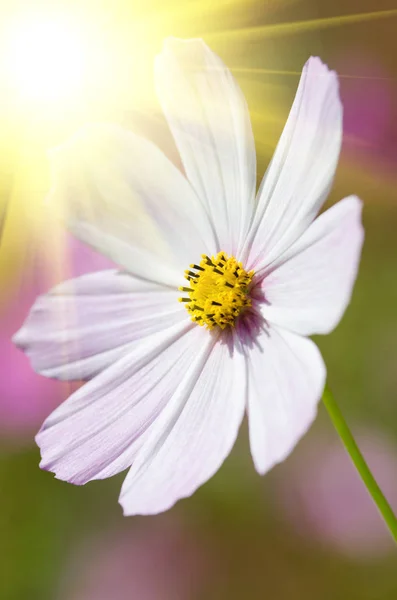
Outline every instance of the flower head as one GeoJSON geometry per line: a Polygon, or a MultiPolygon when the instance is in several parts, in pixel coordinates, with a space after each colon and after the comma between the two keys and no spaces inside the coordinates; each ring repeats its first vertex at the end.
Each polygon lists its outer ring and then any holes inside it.
{"type": "Polygon", "coordinates": [[[96,273],[65,282],[38,299],[16,339],[39,372],[52,378],[89,380],[46,420],[36,439],[42,451],[42,467],[55,473],[58,478],[77,484],[110,476],[130,467],[119,498],[125,514],[154,513],[170,508],[178,499],[190,495],[216,472],[233,446],[244,412],[248,413],[251,452],[257,470],[262,474],[287,456],[313,421],[325,381],[325,367],[317,347],[305,336],[332,331],[348,304],[357,271],[363,236],[358,198],[348,197],[315,219],[331,187],[339,155],[342,133],[342,112],[336,75],[314,57],[305,64],[293,106],[272,161],[257,194],[255,148],[247,107],[242,93],[224,63],[200,40],[181,41],[169,38],[155,64],[155,78],[158,95],[181,156],[185,176],[152,143],[115,125],[88,126],[51,155],[54,180],[49,201],[68,206],[68,225],[74,235],[112,259],[121,269],[96,273]],[[59,315],[49,323],[44,316],[50,311],[59,315]]]}

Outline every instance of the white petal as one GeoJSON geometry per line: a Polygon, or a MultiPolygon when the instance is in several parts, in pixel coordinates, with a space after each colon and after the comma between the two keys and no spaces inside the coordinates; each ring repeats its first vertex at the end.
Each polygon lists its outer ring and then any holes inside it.
{"type": "Polygon", "coordinates": [[[14,337],[14,342],[26,352],[30,359],[34,370],[43,375],[60,379],[75,380],[91,378],[127,354],[137,343],[152,333],[159,332],[175,324],[188,320],[186,310],[177,300],[178,292],[157,284],[151,283],[114,270],[109,270],[86,275],[66,282],[53,288],[48,294],[37,299],[20,331],[14,337]]]}
{"type": "Polygon", "coordinates": [[[247,241],[246,252],[250,254],[247,263],[250,269],[255,268],[257,272],[267,266],[293,243],[305,230],[315,217],[325,200],[331,187],[336,168],[340,150],[342,135],[342,108],[339,96],[337,75],[331,71],[317,58],[311,58],[304,67],[295,99],[287,122],[277,147],[276,151],[263,180],[258,195],[258,206],[247,241]]]}
{"type": "Polygon", "coordinates": [[[248,407],[249,429],[251,452],[257,472],[263,474],[276,464],[285,459],[310,426],[316,415],[317,405],[324,388],[326,372],[320,352],[312,341],[281,329],[271,327],[261,333],[247,355],[248,381],[248,407]]]}
{"type": "Polygon", "coordinates": [[[191,323],[183,326],[179,325],[159,334],[155,334],[147,338],[125,357],[121,359],[77,391],[46,420],[36,439],[41,449],[42,458],[41,467],[55,473],[57,478],[77,484],[83,484],[90,480],[108,477],[125,469],[131,465],[138,450],[153,424],[170,401],[178,385],[208,337],[207,332],[191,323]]]}
{"type": "Polygon", "coordinates": [[[85,128],[65,144],[51,153],[53,176],[53,184],[48,201],[65,211],[69,227],[74,235],[110,258],[136,276],[173,286],[180,285],[184,269],[200,258],[201,254],[212,251],[214,244],[214,237],[206,214],[188,181],[174,165],[150,142],[117,126],[105,125],[93,125],[85,128]]]}
{"type": "Polygon", "coordinates": [[[329,333],[339,322],[350,300],[357,273],[364,234],[361,222],[361,201],[353,196],[343,200],[321,215],[298,240],[285,253],[274,270],[263,281],[261,287],[266,301],[261,306],[262,315],[266,320],[303,335],[322,334],[329,333]]]}
{"type": "Polygon", "coordinates": [[[253,212],[256,184],[256,161],[255,148],[247,106],[243,95],[232,75],[220,59],[199,38],[187,41],[170,38],[165,41],[162,53],[156,58],[155,75],[158,95],[178,147],[187,176],[212,218],[217,235],[218,248],[230,254],[236,254],[247,230],[253,212]]]}
{"type": "Polygon", "coordinates": [[[227,344],[223,335],[221,341],[212,341],[198,354],[189,371],[179,384],[170,402],[157,421],[149,438],[145,441],[123,485],[120,500],[125,514],[152,514],[168,509],[179,499],[190,495],[217,471],[233,446],[245,410],[245,389],[246,383],[244,357],[240,350],[231,343],[232,335],[227,344]]]}

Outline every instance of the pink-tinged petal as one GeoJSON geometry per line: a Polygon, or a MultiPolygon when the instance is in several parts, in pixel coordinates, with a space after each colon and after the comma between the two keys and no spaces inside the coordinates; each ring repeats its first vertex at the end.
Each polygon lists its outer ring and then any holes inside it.
{"type": "Polygon", "coordinates": [[[92,479],[102,479],[113,475],[129,467],[133,462],[137,452],[153,427],[157,430],[157,422],[166,406],[170,403],[179,384],[209,338],[207,331],[188,321],[183,325],[178,325],[145,339],[126,356],[118,361],[82,387],[49,416],[36,438],[42,457],[41,467],[55,473],[57,478],[76,484],[83,484],[92,479]]]}
{"type": "Polygon", "coordinates": [[[326,334],[333,330],[340,320],[350,300],[358,269],[364,233],[361,221],[361,201],[356,197],[352,196],[343,200],[321,215],[298,240],[287,251],[280,259],[279,264],[263,281],[261,286],[265,301],[261,306],[261,313],[266,320],[303,335],[326,334]]]}
{"type": "Polygon", "coordinates": [[[262,332],[256,339],[252,347],[247,353],[248,385],[248,407],[249,431],[251,451],[255,466],[259,473],[264,474],[276,464],[285,459],[308,429],[316,416],[317,404],[321,397],[325,383],[326,371],[320,352],[311,340],[275,327],[270,327],[262,332]]]}
{"type": "Polygon", "coordinates": [[[258,206],[247,241],[244,257],[248,256],[247,266],[258,272],[268,266],[294,242],[305,230],[313,220],[327,197],[333,180],[339,155],[342,137],[342,108],[339,96],[337,75],[322,63],[319,58],[310,58],[304,67],[295,99],[285,127],[272,160],[262,182],[258,195],[258,206]]]}
{"type": "Polygon", "coordinates": [[[96,249],[132,274],[142,278],[172,286],[178,286],[183,278],[183,270],[203,253],[212,251],[214,246],[212,229],[204,209],[188,181],[160,150],[150,142],[120,127],[102,124],[85,127],[68,142],[50,153],[53,183],[49,196],[49,203],[62,212],[72,233],[78,238],[96,249]]]}
{"type": "Polygon", "coordinates": [[[206,331],[207,345],[198,351],[188,370],[179,382],[169,403],[155,424],[152,431],[144,443],[123,485],[120,500],[125,515],[158,513],[171,507],[177,500],[189,496],[217,471],[233,446],[244,413],[246,380],[244,356],[231,335],[211,336],[206,331]]]}
{"type": "Polygon", "coordinates": [[[155,64],[155,76],[157,92],[177,145],[187,176],[212,219],[217,236],[217,250],[221,249],[230,254],[235,254],[243,241],[253,213],[256,184],[256,159],[254,142],[247,105],[243,95],[233,76],[218,56],[216,56],[201,39],[185,40],[170,38],[164,42],[164,47],[155,64]]]}
{"type": "Polygon", "coordinates": [[[66,380],[78,380],[91,378],[124,356],[147,336],[188,320],[186,311],[178,301],[178,292],[157,284],[145,281],[115,270],[109,270],[82,276],[58,285],[47,294],[39,297],[33,306],[23,326],[14,337],[14,342],[29,355],[34,370],[45,376],[66,380]]]}

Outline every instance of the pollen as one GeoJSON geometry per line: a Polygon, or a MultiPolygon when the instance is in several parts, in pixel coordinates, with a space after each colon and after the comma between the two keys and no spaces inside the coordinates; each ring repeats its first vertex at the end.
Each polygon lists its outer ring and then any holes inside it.
{"type": "Polygon", "coordinates": [[[178,299],[185,304],[186,308],[194,322],[209,329],[213,329],[216,325],[223,329],[229,326],[234,326],[236,320],[242,312],[252,305],[249,293],[250,285],[255,271],[246,272],[241,262],[232,257],[228,257],[224,252],[220,252],[215,256],[202,255],[201,264],[191,264],[190,269],[185,271],[185,278],[189,281],[189,286],[178,288],[188,295],[178,299]]]}

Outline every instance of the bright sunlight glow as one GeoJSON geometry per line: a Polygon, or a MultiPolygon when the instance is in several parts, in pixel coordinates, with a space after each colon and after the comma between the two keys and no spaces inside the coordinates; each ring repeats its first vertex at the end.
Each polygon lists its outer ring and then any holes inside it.
{"type": "Polygon", "coordinates": [[[41,16],[15,21],[9,29],[7,39],[6,56],[7,68],[12,81],[22,98],[32,101],[51,103],[73,97],[82,88],[86,67],[86,56],[84,39],[81,31],[69,21],[64,19],[52,19],[41,16]]]}

